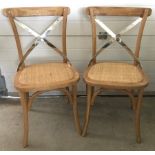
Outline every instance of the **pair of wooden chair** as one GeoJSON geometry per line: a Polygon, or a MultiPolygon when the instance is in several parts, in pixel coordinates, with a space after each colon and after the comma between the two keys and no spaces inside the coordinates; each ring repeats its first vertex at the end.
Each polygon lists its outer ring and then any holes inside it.
{"type": "Polygon", "coordinates": [[[87,129],[91,108],[94,103],[95,98],[103,89],[112,89],[124,91],[128,94],[132,102],[132,107],[135,113],[136,140],[139,144],[141,140],[140,135],[140,112],[144,88],[148,85],[148,80],[143,71],[139,59],[140,46],[144,27],[147,18],[151,13],[151,9],[147,8],[135,8],[103,7],[87,7],[87,13],[90,17],[92,28],[92,58],[87,69],[84,74],[84,80],[87,87],[87,104],[84,124],[82,132],[81,130],[78,112],[77,101],[77,84],[80,78],[79,74],[71,64],[67,57],[66,42],[66,36],[67,16],[71,10],[67,7],[35,7],[33,8],[8,8],[3,10],[4,15],[8,17],[12,27],[14,34],[18,51],[19,59],[19,63],[16,74],[14,84],[19,93],[23,109],[24,121],[24,147],[28,145],[28,113],[31,107],[33,100],[41,93],[52,90],[59,90],[63,92],[67,95],[72,105],[76,129],[80,135],[85,136],[87,129]],[[30,53],[40,42],[44,42],[62,57],[62,62],[54,62],[26,65],[25,61],[30,53]],[[97,62],[96,58],[106,47],[110,46],[113,42],[117,42],[124,48],[125,48],[134,61],[131,64],[122,62],[97,62]],[[138,16],[137,20],[133,22],[119,33],[117,35],[112,31],[101,21],[97,17],[100,16],[138,16]],[[56,20],[53,21],[42,34],[40,34],[21,22],[15,17],[28,17],[31,16],[57,16],[56,20]],[[134,53],[132,51],[121,39],[121,35],[130,30],[141,21],[136,44],[136,49],[134,53]],[[35,38],[29,49],[24,54],[17,28],[17,25],[24,29],[34,36],[35,38]],[[55,27],[62,21],[62,49],[57,48],[54,44],[50,42],[47,38],[48,33],[55,29],[55,27]],[[107,32],[110,38],[99,50],[97,50],[96,25],[97,24],[107,32]]]}

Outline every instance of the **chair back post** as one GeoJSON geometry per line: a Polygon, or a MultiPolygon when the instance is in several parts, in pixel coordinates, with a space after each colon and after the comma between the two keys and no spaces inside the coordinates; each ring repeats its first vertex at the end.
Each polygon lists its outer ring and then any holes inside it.
{"type": "Polygon", "coordinates": [[[147,8],[147,9],[144,10],[143,17],[142,18],[144,19],[142,19],[138,34],[136,43],[135,54],[136,57],[139,57],[140,52],[141,42],[142,38],[145,25],[147,18],[151,13],[151,10],[147,8]]]}
{"type": "MultiPolygon", "coordinates": [[[[10,10],[12,9],[7,9],[3,11],[4,13],[5,15],[6,13],[6,17],[7,15],[11,24],[15,39],[18,52],[19,61],[21,61],[23,57],[23,54],[20,40],[18,31],[16,25],[14,21],[14,15],[12,11],[10,10]]],[[[20,67],[24,67],[26,65],[23,63],[24,64],[20,67]]]]}
{"type": "MultiPolygon", "coordinates": [[[[96,27],[95,18],[94,11],[91,7],[89,11],[91,12],[89,12],[90,16],[91,23],[92,29],[92,57],[94,57],[96,53],[96,27]]],[[[96,57],[95,57],[92,63],[93,64],[97,63],[96,62],[96,57]]]]}
{"type": "Polygon", "coordinates": [[[62,46],[63,52],[65,56],[64,60],[63,60],[66,64],[67,62],[67,58],[66,60],[67,56],[66,43],[66,36],[67,22],[67,15],[68,15],[70,11],[69,8],[64,8],[63,11],[63,20],[62,33],[62,46]]]}

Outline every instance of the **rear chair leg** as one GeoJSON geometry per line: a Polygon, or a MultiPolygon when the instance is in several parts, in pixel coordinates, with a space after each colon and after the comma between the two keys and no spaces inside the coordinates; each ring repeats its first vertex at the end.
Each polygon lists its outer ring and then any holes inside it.
{"type": "Polygon", "coordinates": [[[77,102],[77,85],[73,85],[72,88],[72,94],[73,108],[74,117],[76,129],[79,134],[81,135],[81,131],[79,117],[78,109],[77,102]]]}
{"type": "MultiPolygon", "coordinates": [[[[70,98],[66,95],[67,99],[67,103],[70,104],[72,104],[72,102],[70,98]]],[[[70,92],[70,88],[68,87],[66,87],[66,91],[70,92]]]]}
{"type": "Polygon", "coordinates": [[[130,94],[131,102],[131,108],[134,112],[136,110],[137,98],[134,94],[134,91],[131,90],[131,96],[130,94]]]}
{"type": "Polygon", "coordinates": [[[137,143],[141,143],[141,139],[140,128],[140,120],[141,110],[143,95],[143,91],[145,90],[141,89],[138,94],[138,96],[135,112],[135,121],[136,135],[136,141],[137,143]]]}
{"type": "Polygon", "coordinates": [[[23,106],[23,114],[24,128],[24,133],[23,142],[23,146],[26,147],[28,146],[28,134],[29,130],[28,121],[28,93],[22,92],[21,91],[19,92],[22,108],[23,106]]]}
{"type": "Polygon", "coordinates": [[[87,103],[85,117],[84,125],[82,133],[82,136],[85,136],[87,131],[89,120],[90,117],[91,103],[92,90],[91,86],[87,85],[87,103]]]}
{"type": "Polygon", "coordinates": [[[95,103],[95,97],[93,101],[93,98],[95,87],[93,87],[95,86],[91,87],[91,105],[92,107],[95,103]]]}

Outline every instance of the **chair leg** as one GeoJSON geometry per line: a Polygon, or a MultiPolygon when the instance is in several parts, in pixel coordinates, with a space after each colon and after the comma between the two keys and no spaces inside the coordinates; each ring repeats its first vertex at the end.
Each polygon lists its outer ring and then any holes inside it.
{"type": "Polygon", "coordinates": [[[76,84],[72,86],[72,94],[73,108],[74,117],[76,129],[79,134],[81,135],[81,131],[79,117],[78,109],[77,102],[77,85],[76,84]]]}
{"type": "Polygon", "coordinates": [[[95,97],[94,100],[92,99],[94,94],[95,87],[91,87],[91,105],[92,107],[95,103],[95,97]]]}
{"type": "Polygon", "coordinates": [[[92,91],[91,93],[92,89],[91,86],[87,85],[87,103],[85,117],[84,125],[82,133],[82,136],[85,136],[87,131],[89,121],[90,115],[91,105],[91,101],[92,91]]]}
{"type": "Polygon", "coordinates": [[[130,98],[131,108],[134,112],[136,109],[137,99],[138,98],[134,96],[134,92],[130,92],[130,98]]]}
{"type": "Polygon", "coordinates": [[[86,91],[85,90],[87,96],[88,85],[86,83],[85,87],[86,91]]]}
{"type": "MultiPolygon", "coordinates": [[[[67,102],[68,104],[72,104],[71,100],[66,94],[67,102]]],[[[66,91],[70,92],[70,88],[68,87],[66,87],[66,91]]]]}
{"type": "Polygon", "coordinates": [[[131,108],[134,112],[136,110],[137,98],[134,94],[134,91],[131,91],[131,108]]]}
{"type": "Polygon", "coordinates": [[[132,102],[132,107],[133,111],[137,111],[136,110],[138,99],[137,97],[134,97],[133,104],[132,102]]]}
{"type": "Polygon", "coordinates": [[[23,119],[24,123],[24,135],[23,142],[23,146],[26,147],[28,146],[28,134],[29,130],[28,123],[28,93],[20,92],[19,93],[21,102],[23,109],[23,117],[24,121],[23,119]]]}
{"type": "Polygon", "coordinates": [[[140,120],[141,110],[143,95],[143,89],[141,89],[138,94],[138,96],[135,112],[135,121],[136,135],[136,141],[137,143],[141,143],[141,139],[140,128],[140,120]]]}

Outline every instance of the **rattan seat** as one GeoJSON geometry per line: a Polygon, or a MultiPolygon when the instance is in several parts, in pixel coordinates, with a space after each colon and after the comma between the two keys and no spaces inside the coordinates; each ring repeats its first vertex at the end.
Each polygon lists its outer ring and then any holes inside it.
{"type": "Polygon", "coordinates": [[[104,62],[102,63],[97,63],[91,67],[86,72],[84,77],[85,81],[91,84],[100,84],[112,86],[120,86],[122,83],[125,88],[125,84],[127,84],[127,88],[128,87],[130,83],[132,87],[136,85],[139,86],[148,84],[148,82],[147,77],[145,77],[143,72],[138,68],[134,65],[126,63],[112,62],[104,62]]]}
{"type": "Polygon", "coordinates": [[[71,83],[77,81],[79,78],[79,74],[69,65],[65,63],[46,63],[44,64],[36,64],[25,67],[25,68],[17,73],[15,79],[15,87],[18,89],[22,89],[26,91],[29,90],[36,91],[40,90],[39,91],[56,88],[62,88],[62,84],[64,86],[66,86],[71,83]],[[40,87],[41,86],[43,87],[40,87]]]}

